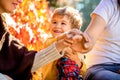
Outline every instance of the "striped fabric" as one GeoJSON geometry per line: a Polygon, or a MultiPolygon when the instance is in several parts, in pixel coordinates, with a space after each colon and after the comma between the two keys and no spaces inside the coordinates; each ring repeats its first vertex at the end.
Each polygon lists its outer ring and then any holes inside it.
{"type": "Polygon", "coordinates": [[[44,50],[42,50],[35,55],[35,58],[33,66],[31,72],[33,72],[37,70],[41,67],[57,59],[61,58],[64,54],[60,54],[56,48],[55,43],[56,45],[55,41],[53,44],[48,47],[44,50]]]}

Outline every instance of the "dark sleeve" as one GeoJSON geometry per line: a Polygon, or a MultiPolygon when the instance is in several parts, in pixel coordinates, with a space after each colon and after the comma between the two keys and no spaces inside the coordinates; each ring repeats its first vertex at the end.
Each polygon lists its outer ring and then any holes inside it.
{"type": "Polygon", "coordinates": [[[2,64],[4,65],[0,66],[0,71],[4,74],[6,74],[11,77],[15,80],[29,80],[31,76],[31,68],[33,64],[34,59],[36,51],[28,51],[28,49],[24,46],[16,39],[9,34],[6,34],[5,39],[5,43],[4,41],[3,47],[0,53],[1,53],[0,58],[1,58],[0,60],[0,64],[2,64]]]}

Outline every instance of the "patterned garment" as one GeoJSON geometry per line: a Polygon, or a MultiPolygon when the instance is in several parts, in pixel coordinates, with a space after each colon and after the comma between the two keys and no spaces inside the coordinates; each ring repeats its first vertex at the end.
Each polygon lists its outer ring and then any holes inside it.
{"type": "Polygon", "coordinates": [[[64,58],[60,58],[57,63],[57,67],[59,74],[58,80],[82,80],[82,78],[80,76],[80,68],[78,66],[75,62],[75,61],[70,60],[72,59],[64,58]]]}

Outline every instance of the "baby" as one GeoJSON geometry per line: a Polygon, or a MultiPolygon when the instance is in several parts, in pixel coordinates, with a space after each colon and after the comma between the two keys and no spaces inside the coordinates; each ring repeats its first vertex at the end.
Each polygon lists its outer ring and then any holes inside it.
{"type": "MultiPolygon", "coordinates": [[[[68,55],[63,56],[63,57],[58,60],[54,61],[55,62],[50,63],[42,68],[43,76],[43,80],[81,80],[82,78],[80,76],[80,70],[82,66],[82,64],[81,60],[78,56],[78,53],[73,51],[70,47],[66,48],[60,53],[62,54],[63,52],[67,54],[68,53],[72,54],[68,56],[68,55]],[[69,56],[70,58],[70,59],[68,58],[69,56]]],[[[63,33],[64,33],[74,28],[76,29],[80,29],[82,24],[82,17],[80,15],[79,11],[71,7],[60,7],[62,8],[57,8],[54,12],[51,19],[51,25],[50,29],[51,31],[52,37],[48,39],[45,43],[46,48],[48,46],[58,39],[57,36],[62,34],[63,33]]]]}

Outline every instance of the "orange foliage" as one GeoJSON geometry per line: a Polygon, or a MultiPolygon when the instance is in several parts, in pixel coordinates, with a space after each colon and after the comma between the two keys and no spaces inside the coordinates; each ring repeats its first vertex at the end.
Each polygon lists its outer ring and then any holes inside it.
{"type": "Polygon", "coordinates": [[[15,22],[17,23],[16,26],[12,27],[14,26],[10,26],[10,32],[17,38],[27,47],[29,48],[27,49],[37,50],[37,51],[42,49],[44,47],[42,46],[44,41],[45,41],[45,37],[43,36],[44,34],[49,36],[49,24],[50,18],[49,20],[50,14],[50,10],[48,8],[48,2],[45,0],[23,0],[25,1],[21,4],[19,6],[14,13],[14,14],[11,15],[15,22]]]}

